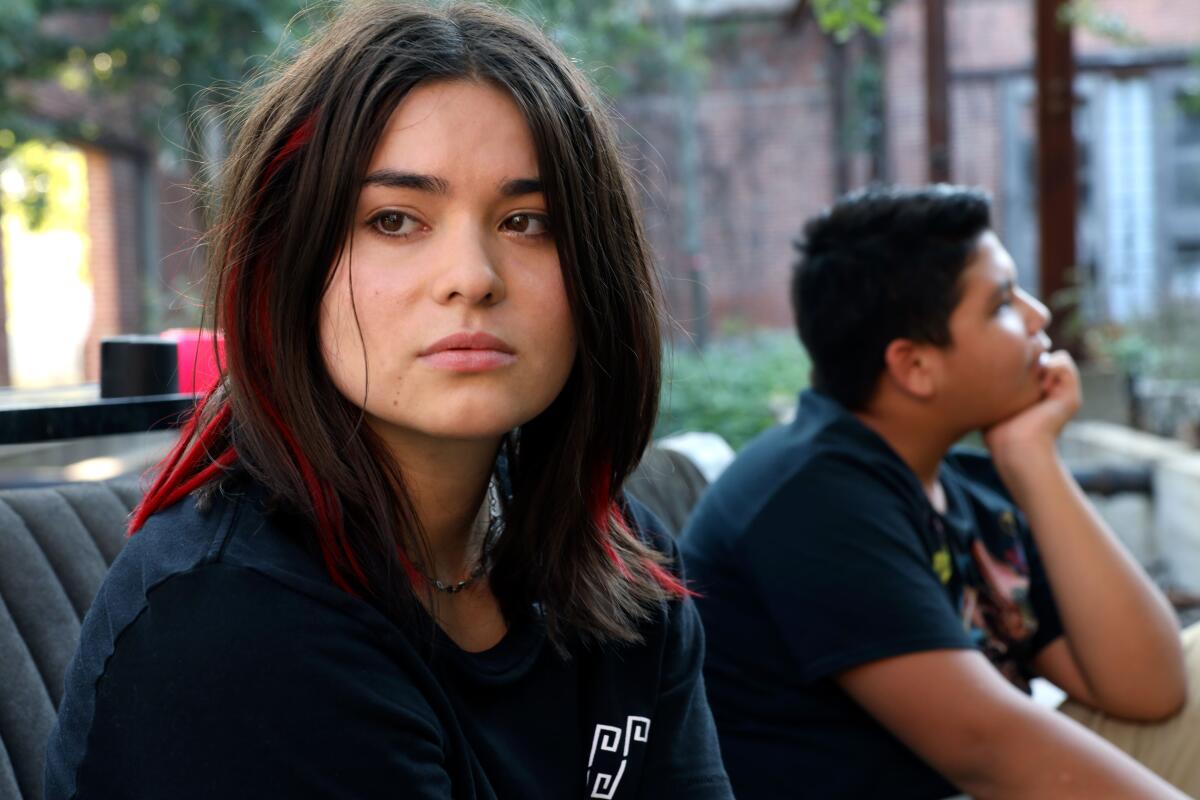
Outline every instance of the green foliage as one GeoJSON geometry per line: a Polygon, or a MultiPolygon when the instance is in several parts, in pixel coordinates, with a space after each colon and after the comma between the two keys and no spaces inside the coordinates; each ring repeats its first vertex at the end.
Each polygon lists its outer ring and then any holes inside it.
{"type": "Polygon", "coordinates": [[[613,97],[635,91],[662,91],[671,89],[672,77],[684,72],[699,76],[704,70],[705,31],[701,26],[688,24],[670,9],[670,2],[652,2],[653,11],[648,13],[642,4],[623,0],[492,0],[539,25],[567,53],[571,56],[601,89],[613,97]]]}
{"type": "Polygon", "coordinates": [[[167,136],[177,135],[188,112],[194,110],[203,92],[212,85],[241,82],[256,65],[256,57],[294,43],[295,37],[286,24],[303,6],[302,0],[6,0],[6,12],[0,16],[0,109],[0,137],[14,145],[29,138],[90,139],[100,134],[100,120],[45,121],[32,112],[28,81],[54,80],[69,91],[99,94],[137,90],[154,116],[141,121],[149,134],[174,128],[167,136]]]}
{"type": "Polygon", "coordinates": [[[807,385],[809,361],[792,331],[760,331],[749,335],[720,339],[701,352],[679,348],[666,356],[667,362],[656,436],[688,431],[718,432],[736,450],[761,431],[772,425],[795,404],[798,391],[807,385]]]}
{"type": "Polygon", "coordinates": [[[1195,344],[1200,341],[1200,302],[1191,300],[1170,303],[1152,316],[1123,325],[1111,324],[1091,327],[1084,333],[1084,341],[1091,357],[1103,363],[1108,363],[1132,374],[1152,378],[1200,381],[1200,351],[1195,344]]]}
{"type": "Polygon", "coordinates": [[[322,18],[321,13],[302,13],[305,0],[150,0],[130,3],[117,0],[92,0],[114,6],[111,31],[105,42],[85,51],[91,80],[112,89],[128,89],[147,81],[159,90],[158,97],[179,113],[193,110],[208,87],[240,84],[273,53],[286,56],[308,30],[311,23],[322,18]]]}
{"type": "Polygon", "coordinates": [[[1119,15],[1101,9],[1095,0],[1071,0],[1059,9],[1058,16],[1061,24],[1073,26],[1087,31],[1120,45],[1130,47],[1137,46],[1145,43],[1143,37],[1128,25],[1119,15]]]}
{"type": "Polygon", "coordinates": [[[882,62],[866,58],[854,65],[851,77],[851,102],[847,111],[843,134],[848,152],[870,152],[871,143],[882,136],[884,123],[882,114],[885,86],[882,62]]]}
{"type": "MultiPolygon", "coordinates": [[[[1194,80],[1177,93],[1175,98],[1181,110],[1187,115],[1200,117],[1200,81],[1194,80]]],[[[1200,50],[1192,55],[1191,63],[1192,69],[1200,75],[1200,50]]]]}
{"type": "Polygon", "coordinates": [[[53,127],[35,116],[24,113],[24,104],[14,93],[15,79],[25,78],[34,79],[48,77],[52,72],[55,61],[52,49],[37,32],[42,11],[42,0],[5,0],[3,10],[0,14],[0,160],[6,158],[20,141],[53,133],[53,127]]]}
{"type": "MultiPolygon", "coordinates": [[[[101,119],[49,121],[32,112],[27,89],[31,81],[54,80],[69,90],[101,94],[138,89],[152,115],[141,121],[150,135],[161,134],[190,150],[181,129],[189,114],[208,102],[206,94],[213,87],[238,86],[273,53],[286,56],[337,4],[328,0],[5,0],[0,28],[0,160],[17,144],[30,138],[84,140],[100,135],[101,119]],[[61,24],[82,17],[86,20],[82,34],[78,25],[61,24]]],[[[681,19],[670,0],[491,0],[534,19],[610,93],[669,89],[680,70],[695,76],[704,70],[704,26],[681,19]]],[[[879,34],[890,0],[811,0],[811,10],[823,29],[845,41],[861,30],[879,34]]]]}
{"type": "Polygon", "coordinates": [[[0,174],[0,214],[17,216],[26,230],[36,231],[44,228],[74,230],[80,225],[80,209],[86,205],[86,199],[82,194],[85,182],[82,172],[82,156],[61,147],[53,147],[34,140],[23,144],[13,151],[0,174]]]}
{"type": "Polygon", "coordinates": [[[840,41],[848,41],[861,30],[873,35],[880,35],[884,28],[884,17],[888,8],[895,0],[809,0],[817,22],[824,31],[840,41]]]}

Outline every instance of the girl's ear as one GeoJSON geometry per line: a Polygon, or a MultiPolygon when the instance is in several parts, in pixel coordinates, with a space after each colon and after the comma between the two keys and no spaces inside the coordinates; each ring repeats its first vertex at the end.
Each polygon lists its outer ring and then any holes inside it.
{"type": "Polygon", "coordinates": [[[938,373],[940,362],[936,348],[930,345],[918,343],[908,339],[896,339],[889,344],[885,351],[885,376],[897,390],[916,399],[925,400],[932,398],[936,391],[938,373]]]}

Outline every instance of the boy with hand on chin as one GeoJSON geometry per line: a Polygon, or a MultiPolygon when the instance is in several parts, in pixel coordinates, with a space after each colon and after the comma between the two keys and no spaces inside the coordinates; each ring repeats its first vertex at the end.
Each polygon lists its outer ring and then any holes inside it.
{"type": "Polygon", "coordinates": [[[1017,285],[1015,264],[991,230],[989,199],[974,191],[944,186],[918,190],[872,190],[849,196],[807,225],[791,290],[800,336],[811,357],[813,389],[803,393],[795,422],[760,435],[710,489],[691,518],[682,546],[707,632],[706,680],[727,769],[738,796],[759,798],[824,797],[938,798],[964,791],[978,797],[1177,797],[1200,790],[1200,703],[1187,697],[1187,674],[1200,675],[1200,630],[1179,634],[1171,607],[1094,511],[1056,453],[1055,439],[1082,404],[1077,369],[1067,352],[1050,352],[1047,308],[1017,285]],[[1045,676],[1071,696],[1062,714],[1031,702],[1028,680],[1045,676]],[[991,457],[950,450],[972,431],[982,431],[991,457]]]}

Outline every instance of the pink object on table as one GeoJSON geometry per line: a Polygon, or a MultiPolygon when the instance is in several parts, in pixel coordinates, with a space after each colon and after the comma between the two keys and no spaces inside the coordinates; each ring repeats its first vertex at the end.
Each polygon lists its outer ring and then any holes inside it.
{"type": "MultiPolygon", "coordinates": [[[[211,389],[220,376],[220,369],[214,353],[213,343],[214,335],[212,331],[197,329],[177,329],[166,330],[160,334],[161,338],[176,342],[179,380],[179,392],[184,393],[204,393],[211,389]]],[[[224,362],[224,351],[223,336],[217,333],[216,338],[221,361],[224,362]]]]}

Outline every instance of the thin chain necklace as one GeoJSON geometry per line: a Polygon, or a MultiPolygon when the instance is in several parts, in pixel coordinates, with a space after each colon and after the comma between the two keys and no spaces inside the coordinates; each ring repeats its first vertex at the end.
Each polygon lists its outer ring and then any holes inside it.
{"type": "Polygon", "coordinates": [[[503,521],[500,509],[499,488],[494,477],[489,483],[484,506],[480,510],[473,525],[473,531],[486,524],[483,536],[479,560],[467,577],[453,583],[448,584],[434,577],[428,575],[418,568],[418,572],[425,581],[437,591],[447,594],[457,594],[472,585],[491,569],[491,550],[503,527],[503,521]],[[486,507],[486,519],[484,515],[484,507],[486,507]]]}

